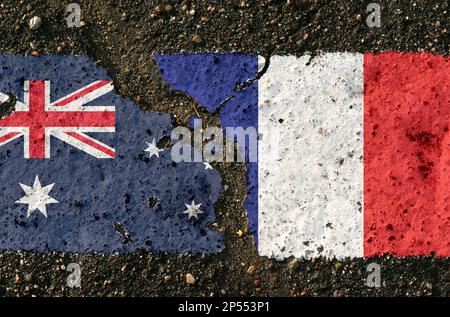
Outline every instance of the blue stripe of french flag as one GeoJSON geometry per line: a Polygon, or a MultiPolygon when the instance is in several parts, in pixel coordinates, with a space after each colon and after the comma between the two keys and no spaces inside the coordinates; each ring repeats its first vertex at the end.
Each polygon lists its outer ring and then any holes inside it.
{"type": "Polygon", "coordinates": [[[272,56],[267,72],[243,90],[237,90],[235,86],[254,77],[265,62],[264,58],[253,55],[237,54],[183,54],[155,56],[163,77],[175,90],[181,90],[189,94],[208,110],[214,113],[224,100],[228,100],[221,112],[221,126],[256,126],[259,134],[257,163],[247,163],[248,177],[248,195],[245,207],[248,212],[250,229],[253,233],[260,254],[276,258],[325,256],[330,258],[361,257],[388,253],[398,256],[418,256],[434,252],[440,256],[450,256],[450,182],[450,139],[448,129],[450,116],[448,68],[448,58],[434,54],[386,52],[378,55],[353,53],[327,53],[317,56],[272,56]]]}

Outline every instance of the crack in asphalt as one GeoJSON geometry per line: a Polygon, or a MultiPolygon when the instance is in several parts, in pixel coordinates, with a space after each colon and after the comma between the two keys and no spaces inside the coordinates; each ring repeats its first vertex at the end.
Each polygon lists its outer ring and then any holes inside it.
{"type": "MultiPolygon", "coordinates": [[[[260,71],[259,69],[254,77],[249,79],[241,83],[237,83],[234,89],[235,92],[242,92],[265,75],[270,67],[270,63],[272,56],[276,55],[277,50],[279,50],[286,42],[277,41],[268,52],[264,57],[264,64],[260,71]]],[[[304,21],[300,18],[301,23],[300,23],[290,31],[286,33],[285,38],[289,38],[298,33],[301,29],[309,24],[316,19],[319,13],[323,8],[327,6],[327,3],[323,3],[315,8],[313,8],[306,12],[305,16],[309,18],[304,21]]],[[[231,95],[226,98],[222,101],[214,112],[220,115],[223,108],[232,100],[237,96],[235,95],[231,95]]],[[[318,55],[316,53],[312,53],[306,65],[309,66],[314,57],[318,55]]],[[[306,42],[304,41],[300,47],[304,47],[306,42]]]]}

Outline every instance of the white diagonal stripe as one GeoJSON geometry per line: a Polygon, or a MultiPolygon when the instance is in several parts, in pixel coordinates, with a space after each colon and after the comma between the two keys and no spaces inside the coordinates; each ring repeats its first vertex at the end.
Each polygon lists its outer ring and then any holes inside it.
{"type": "Polygon", "coordinates": [[[93,156],[97,158],[112,158],[111,156],[77,139],[70,136],[65,132],[75,132],[84,137],[112,151],[116,151],[114,149],[105,144],[100,142],[97,140],[92,138],[85,134],[78,131],[64,131],[61,129],[51,129],[50,134],[55,137],[93,156]]]}
{"type": "Polygon", "coordinates": [[[81,111],[85,110],[94,111],[114,111],[116,107],[112,106],[82,106],[93,100],[113,90],[113,83],[111,82],[83,96],[74,100],[67,104],[63,106],[54,106],[58,103],[96,84],[102,81],[96,81],[80,89],[53,102],[48,105],[47,110],[52,111],[81,111]]]}

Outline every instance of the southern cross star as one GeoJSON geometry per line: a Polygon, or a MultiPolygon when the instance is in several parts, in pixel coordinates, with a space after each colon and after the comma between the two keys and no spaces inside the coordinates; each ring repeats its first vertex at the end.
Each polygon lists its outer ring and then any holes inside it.
{"type": "Polygon", "coordinates": [[[46,204],[58,203],[58,201],[48,195],[55,183],[42,187],[38,175],[36,175],[34,183],[32,187],[19,183],[26,195],[20,199],[14,202],[20,204],[28,204],[27,217],[28,217],[37,209],[47,218],[46,204]]]}
{"type": "Polygon", "coordinates": [[[147,142],[146,143],[148,147],[148,148],[143,151],[148,152],[149,152],[149,158],[150,158],[154,155],[159,158],[159,152],[164,151],[163,149],[160,149],[157,147],[155,139],[153,139],[153,141],[151,143],[147,142]]]}
{"type": "Polygon", "coordinates": [[[198,215],[203,213],[202,209],[201,211],[200,209],[201,203],[197,205],[196,206],[194,199],[191,203],[191,205],[187,204],[184,205],[188,208],[183,213],[189,214],[188,215],[188,219],[192,218],[190,217],[196,217],[194,218],[198,219],[198,215]]]}

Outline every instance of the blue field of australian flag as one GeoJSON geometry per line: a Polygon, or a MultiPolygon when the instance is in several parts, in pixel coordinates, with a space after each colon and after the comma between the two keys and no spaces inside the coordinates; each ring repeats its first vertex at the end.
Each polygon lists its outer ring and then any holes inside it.
{"type": "MultiPolygon", "coordinates": [[[[55,56],[27,57],[12,55],[0,55],[0,101],[7,103],[12,100],[16,110],[3,117],[0,122],[0,250],[22,250],[91,253],[132,252],[136,250],[215,253],[223,249],[223,234],[212,228],[216,218],[214,208],[222,189],[220,173],[200,163],[176,163],[171,160],[170,150],[157,145],[164,136],[169,136],[173,127],[172,119],[168,114],[142,111],[132,101],[118,96],[106,71],[87,57],[79,56],[55,56]]],[[[229,75],[230,85],[234,85],[236,79],[229,75]]]]}

